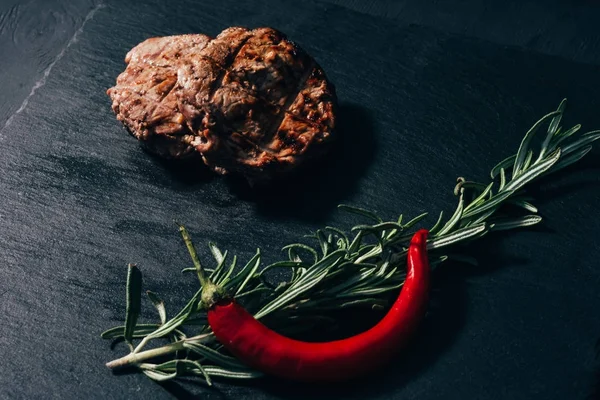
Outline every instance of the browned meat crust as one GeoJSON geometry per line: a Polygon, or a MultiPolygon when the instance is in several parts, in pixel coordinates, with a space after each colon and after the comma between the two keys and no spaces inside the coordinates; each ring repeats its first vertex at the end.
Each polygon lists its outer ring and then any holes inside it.
{"type": "Polygon", "coordinates": [[[127,69],[117,77],[117,84],[107,91],[113,102],[112,107],[118,118],[130,132],[153,152],[163,157],[181,158],[199,153],[207,165],[219,173],[234,172],[241,173],[250,179],[259,180],[282,174],[301,164],[304,160],[322,154],[333,135],[335,127],[336,98],[335,89],[317,63],[297,45],[290,41],[281,33],[271,28],[247,29],[235,27],[226,29],[213,39],[205,35],[181,35],[147,39],[132,49],[125,58],[127,69]]]}

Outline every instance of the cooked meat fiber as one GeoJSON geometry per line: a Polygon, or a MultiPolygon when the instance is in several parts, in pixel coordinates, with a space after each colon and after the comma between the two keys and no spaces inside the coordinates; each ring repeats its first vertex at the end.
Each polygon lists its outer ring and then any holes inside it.
{"type": "Polygon", "coordinates": [[[282,174],[301,164],[304,160],[322,154],[333,135],[335,124],[336,95],[334,86],[328,81],[324,72],[310,56],[279,32],[271,28],[247,29],[236,27],[226,29],[213,39],[203,35],[182,35],[148,39],[132,49],[125,58],[127,69],[117,77],[117,85],[107,91],[113,102],[112,107],[118,118],[136,138],[146,145],[149,150],[164,157],[181,159],[199,153],[207,165],[220,173],[233,172],[240,173],[252,180],[259,180],[282,174]]]}

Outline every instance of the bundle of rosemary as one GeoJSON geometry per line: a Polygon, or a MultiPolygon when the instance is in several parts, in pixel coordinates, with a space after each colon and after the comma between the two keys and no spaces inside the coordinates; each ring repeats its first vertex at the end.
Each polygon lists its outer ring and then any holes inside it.
{"type": "MultiPolygon", "coordinates": [[[[282,247],[288,258],[262,267],[260,250],[240,269],[237,258],[221,251],[214,243],[208,243],[216,266],[210,271],[210,280],[224,289],[237,299],[258,319],[283,332],[296,334],[311,328],[310,322],[331,319],[329,311],[360,306],[386,307],[390,293],[402,287],[404,281],[407,246],[416,226],[427,214],[420,215],[405,222],[402,214],[396,221],[385,221],[373,212],[341,204],[339,209],[365,217],[365,224],[355,226],[348,232],[328,226],[310,235],[316,245],[296,243],[282,247]],[[265,277],[270,270],[283,268],[291,270],[291,278],[275,285],[265,277]]],[[[578,135],[580,124],[564,131],[560,125],[566,103],[564,99],[557,109],[538,120],[525,135],[517,152],[492,168],[488,185],[459,178],[455,188],[458,204],[452,216],[446,220],[442,212],[429,232],[428,253],[433,268],[449,258],[448,248],[475,240],[491,232],[525,227],[537,224],[541,219],[525,190],[532,181],[560,170],[580,160],[592,149],[592,143],[600,138],[600,130],[578,135]],[[548,125],[539,150],[531,148],[532,139],[544,124],[548,125]],[[522,209],[521,215],[506,212],[505,204],[522,209]]],[[[142,291],[142,277],[139,268],[130,264],[127,279],[127,306],[125,324],[102,332],[102,338],[124,340],[130,345],[131,353],[108,363],[109,368],[134,366],[152,379],[161,381],[183,376],[197,376],[210,385],[213,377],[246,379],[262,376],[226,353],[211,332],[201,300],[201,287],[178,314],[168,320],[164,302],[155,293],[146,292],[158,312],[159,322],[155,324],[138,324],[142,291]],[[158,339],[168,342],[161,346],[147,346],[158,339]]],[[[183,239],[195,265],[201,265],[187,230],[181,227],[183,239]]],[[[196,267],[183,270],[198,271],[196,267]]]]}

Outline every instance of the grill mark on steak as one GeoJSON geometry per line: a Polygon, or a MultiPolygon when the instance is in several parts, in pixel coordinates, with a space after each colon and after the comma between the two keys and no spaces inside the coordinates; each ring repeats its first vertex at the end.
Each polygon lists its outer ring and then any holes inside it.
{"type": "MultiPolygon", "coordinates": [[[[177,85],[177,81],[175,80],[171,85],[167,92],[165,92],[161,99],[159,101],[155,108],[152,112],[151,114],[154,118],[158,118],[160,120],[164,118],[161,116],[155,116],[156,113],[161,107],[170,108],[164,104],[166,99],[171,95],[174,94],[174,90],[177,85]]],[[[156,133],[159,134],[164,134],[169,131],[165,131],[161,132],[157,130],[156,133]]],[[[178,115],[179,114],[177,108],[173,109],[175,110],[170,110],[171,112],[175,111],[178,115]]],[[[181,135],[188,133],[184,131],[183,131],[181,135]]],[[[181,128],[184,128],[183,124],[181,128]]],[[[174,117],[177,118],[177,116],[174,117]]],[[[152,122],[152,120],[149,121],[152,122]]],[[[177,132],[172,132],[175,133],[177,132]]]]}
{"type": "MultiPolygon", "coordinates": [[[[168,76],[163,80],[159,80],[152,86],[146,90],[140,91],[135,89],[131,92],[141,98],[148,94],[148,92],[154,92],[159,96],[152,102],[150,107],[145,109],[144,119],[146,122],[146,128],[155,128],[155,134],[162,135],[174,134],[178,136],[174,126],[175,121],[179,119],[177,115],[177,109],[172,109],[164,103],[172,93],[177,84],[176,77],[168,76]],[[154,90],[158,87],[166,83],[169,89],[160,91],[154,90]],[[160,128],[164,124],[168,125],[171,128],[160,128]],[[172,114],[175,110],[175,115],[172,114]]],[[[183,131],[179,135],[183,135],[187,133],[184,126],[178,122],[179,129],[183,131]]],[[[139,100],[135,98],[133,101],[139,100]]]]}
{"type": "MultiPolygon", "coordinates": [[[[166,83],[170,86],[166,92],[164,91],[157,92],[158,96],[157,101],[153,104],[151,108],[145,110],[148,115],[153,116],[156,111],[162,104],[167,96],[170,94],[178,81],[171,76],[168,76],[163,80],[156,81],[154,85],[150,86],[148,89],[140,90],[133,88],[131,92],[141,97],[142,97],[157,88],[157,87],[166,83]]],[[[147,121],[151,122],[152,120],[147,121]]]]}
{"type": "MultiPolygon", "coordinates": [[[[222,68],[220,72],[213,84],[209,93],[209,98],[208,102],[211,102],[216,91],[218,89],[222,86],[224,78],[228,68],[230,67],[246,42],[251,38],[251,34],[246,29],[245,31],[246,36],[240,41],[237,46],[232,53],[228,54],[226,58],[223,60],[216,59],[216,64],[222,66],[222,68]]],[[[204,55],[206,58],[212,59],[210,56],[204,55]]],[[[219,38],[215,38],[213,41],[217,40],[219,38]]]]}
{"type": "Polygon", "coordinates": [[[232,64],[240,50],[251,37],[251,32],[245,28],[227,28],[215,38],[210,40],[200,53],[191,58],[187,64],[179,68],[178,75],[178,82],[182,90],[178,96],[181,100],[179,107],[180,112],[186,117],[188,128],[199,136],[199,145],[206,146],[211,144],[208,136],[207,123],[214,108],[212,104],[215,94],[223,85],[223,79],[227,71],[228,66],[232,64]],[[199,71],[203,72],[205,78],[209,78],[211,81],[198,84],[192,80],[198,81],[199,71]],[[214,78],[211,74],[215,74],[214,78]]]}
{"type": "MultiPolygon", "coordinates": [[[[244,164],[250,166],[264,166],[272,164],[276,161],[292,162],[294,158],[302,155],[311,141],[306,141],[302,133],[297,132],[298,128],[304,128],[296,122],[302,120],[297,117],[290,114],[286,114],[282,112],[283,116],[282,124],[277,131],[277,138],[270,142],[270,147],[258,142],[236,130],[228,130],[227,132],[232,141],[225,141],[226,146],[233,155],[234,152],[237,157],[236,161],[251,159],[256,159],[254,162],[244,161],[244,164]],[[284,127],[283,122],[291,120],[297,120],[292,126],[297,131],[293,131],[290,127],[284,127]],[[240,150],[251,154],[245,154],[239,151],[240,150]]],[[[301,121],[305,123],[304,131],[310,129],[317,130],[321,128],[310,121],[301,121]]]]}
{"type": "Polygon", "coordinates": [[[215,155],[212,153],[205,155],[210,164],[214,165],[214,161],[219,161],[220,169],[226,171],[229,169],[239,169],[240,164],[250,168],[246,176],[254,175],[258,176],[268,167],[274,166],[280,158],[274,153],[268,149],[260,146],[246,136],[236,132],[230,132],[229,140],[225,141],[223,145],[231,155],[233,157],[227,158],[220,157],[215,160],[211,157],[215,155]]]}
{"type": "Polygon", "coordinates": [[[295,116],[290,114],[286,114],[274,138],[269,144],[269,148],[273,151],[283,155],[296,157],[303,156],[306,151],[313,142],[321,140],[323,135],[322,128],[313,124],[302,121],[295,116]]]}
{"type": "Polygon", "coordinates": [[[262,100],[246,92],[240,85],[232,83],[226,86],[223,86],[216,91],[212,101],[214,118],[220,123],[225,131],[236,131],[258,142],[271,131],[278,115],[282,114],[282,110],[278,107],[262,100]]]}
{"type": "Polygon", "coordinates": [[[300,78],[299,82],[295,89],[287,98],[283,108],[283,112],[278,116],[278,119],[274,125],[274,127],[265,137],[265,142],[271,140],[275,134],[279,131],[284,120],[288,110],[300,92],[304,88],[306,81],[307,81],[314,66],[315,62],[311,61],[310,69],[309,67],[300,78]]]}
{"type": "Polygon", "coordinates": [[[236,82],[256,96],[285,109],[285,105],[288,97],[293,95],[294,89],[305,70],[312,65],[310,57],[298,47],[288,40],[285,35],[270,28],[261,28],[252,31],[252,36],[243,47],[227,72],[225,79],[225,83],[236,82]]]}
{"type": "Polygon", "coordinates": [[[301,119],[308,121],[320,126],[324,126],[332,130],[334,127],[335,99],[335,87],[329,83],[322,69],[317,64],[311,72],[304,86],[290,107],[286,111],[301,119]]]}

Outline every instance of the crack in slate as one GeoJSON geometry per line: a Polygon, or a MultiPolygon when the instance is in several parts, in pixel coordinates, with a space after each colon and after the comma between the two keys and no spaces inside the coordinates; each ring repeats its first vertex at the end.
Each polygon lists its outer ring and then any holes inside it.
{"type": "Polygon", "coordinates": [[[107,6],[103,4],[99,4],[89,12],[84,19],[81,26],[75,32],[66,45],[56,57],[43,72],[42,78],[35,82],[30,92],[24,100],[19,108],[9,117],[0,131],[0,139],[3,135],[2,134],[7,127],[12,123],[13,119],[27,107],[29,100],[35,93],[39,89],[44,86],[53,68],[64,56],[66,52],[77,40],[78,36],[82,33],[86,23],[92,19],[97,11],[107,6]]]}

